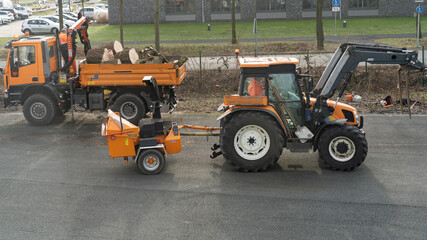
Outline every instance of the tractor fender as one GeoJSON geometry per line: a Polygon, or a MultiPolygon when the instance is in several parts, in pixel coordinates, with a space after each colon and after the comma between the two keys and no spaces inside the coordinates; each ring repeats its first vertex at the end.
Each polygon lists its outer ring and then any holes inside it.
{"type": "Polygon", "coordinates": [[[337,125],[344,125],[346,121],[346,119],[338,119],[329,123],[327,123],[318,128],[318,129],[315,134],[313,145],[313,150],[314,152],[317,150],[319,139],[320,141],[320,137],[325,129],[332,126],[337,125]]]}
{"type": "Polygon", "coordinates": [[[222,121],[227,116],[234,114],[238,112],[247,111],[256,111],[265,113],[271,116],[279,122],[281,127],[282,132],[286,138],[287,137],[289,136],[286,136],[283,124],[279,117],[274,112],[267,109],[253,108],[236,108],[234,109],[229,109],[226,111],[219,117],[216,119],[222,121]]]}

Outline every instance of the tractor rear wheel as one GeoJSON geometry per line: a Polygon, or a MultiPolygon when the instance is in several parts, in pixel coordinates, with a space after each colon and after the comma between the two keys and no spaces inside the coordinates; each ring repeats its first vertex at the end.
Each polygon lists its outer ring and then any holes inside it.
{"type": "Polygon", "coordinates": [[[363,133],[355,126],[344,124],[346,125],[338,125],[327,128],[320,137],[319,142],[319,155],[322,161],[331,169],[345,171],[350,171],[361,165],[365,159],[367,154],[368,148],[366,139],[363,133]]]}
{"type": "Polygon", "coordinates": [[[275,164],[279,158],[283,150],[284,142],[284,137],[278,122],[272,117],[260,112],[250,111],[235,114],[225,120],[220,137],[220,146],[225,159],[232,165],[236,167],[239,171],[248,172],[253,172],[264,171],[269,167],[275,164]]]}

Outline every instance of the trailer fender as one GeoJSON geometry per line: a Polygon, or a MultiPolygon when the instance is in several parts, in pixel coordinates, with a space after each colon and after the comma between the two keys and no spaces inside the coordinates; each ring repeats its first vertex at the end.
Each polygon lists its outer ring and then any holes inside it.
{"type": "Polygon", "coordinates": [[[333,121],[329,123],[323,125],[319,128],[318,129],[315,134],[313,145],[313,151],[315,152],[317,150],[318,144],[320,137],[325,129],[332,126],[337,125],[344,125],[346,120],[347,119],[339,119],[334,121],[333,121]]]}

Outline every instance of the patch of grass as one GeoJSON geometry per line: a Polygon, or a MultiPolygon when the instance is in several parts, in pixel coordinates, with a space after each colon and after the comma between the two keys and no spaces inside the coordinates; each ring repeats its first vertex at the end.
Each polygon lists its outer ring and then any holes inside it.
{"type": "MultiPolygon", "coordinates": [[[[395,34],[406,34],[415,32],[414,19],[410,17],[404,18],[371,18],[347,19],[347,28],[341,28],[342,21],[338,21],[337,36],[364,35],[395,34]]],[[[231,26],[230,22],[211,22],[211,31],[207,31],[207,23],[162,23],[160,26],[160,40],[177,40],[181,41],[207,39],[231,39],[231,26]]],[[[316,37],[315,25],[316,20],[309,20],[258,21],[258,38],[264,38],[308,37],[316,37]]],[[[154,24],[131,24],[124,26],[124,37],[125,41],[154,41],[154,24]]],[[[106,42],[119,39],[119,25],[93,25],[89,29],[92,42],[106,42]]],[[[236,22],[237,35],[239,39],[253,39],[254,35],[252,32],[253,22],[236,22]]],[[[324,32],[326,36],[334,36],[334,19],[324,19],[324,32]]],[[[423,18],[422,21],[423,32],[427,32],[427,19],[423,18]]]]}
{"type": "MultiPolygon", "coordinates": [[[[380,39],[375,41],[375,42],[388,45],[395,46],[405,47],[409,49],[415,49],[417,44],[417,42],[416,38],[391,38],[387,39],[380,39]]],[[[427,48],[427,38],[422,38],[419,43],[421,47],[422,46],[426,46],[427,48]]]]}

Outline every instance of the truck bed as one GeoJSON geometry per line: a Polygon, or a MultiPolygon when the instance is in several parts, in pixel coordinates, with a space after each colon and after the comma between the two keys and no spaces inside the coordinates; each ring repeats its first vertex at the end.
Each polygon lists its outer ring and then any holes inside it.
{"type": "Polygon", "coordinates": [[[80,83],[82,87],[105,86],[139,86],[143,85],[142,80],[144,76],[152,76],[156,79],[159,86],[175,86],[180,84],[186,76],[186,62],[180,67],[176,66],[172,63],[154,64],[87,64],[84,60],[79,65],[80,83]]]}

